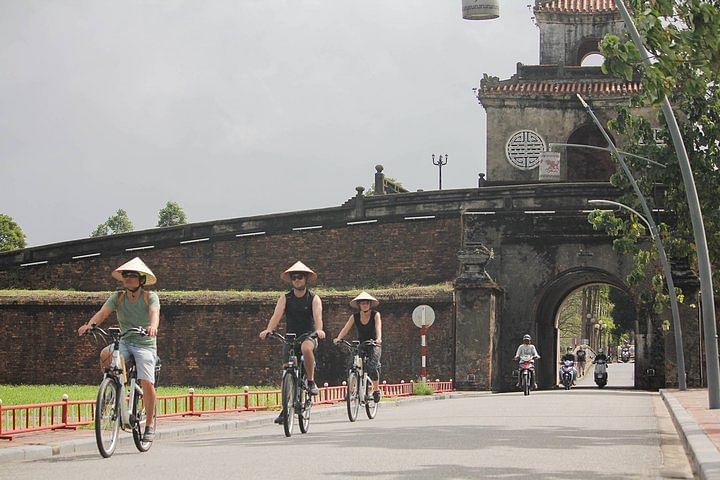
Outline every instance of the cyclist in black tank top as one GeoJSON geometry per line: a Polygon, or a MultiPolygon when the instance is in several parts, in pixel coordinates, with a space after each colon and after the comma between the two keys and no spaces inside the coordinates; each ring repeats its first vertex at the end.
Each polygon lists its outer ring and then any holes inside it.
{"type": "MultiPolygon", "coordinates": [[[[317,274],[299,261],[280,275],[282,280],[289,281],[292,285],[292,289],[279,297],[273,314],[266,329],[259,333],[260,339],[265,339],[268,334],[276,329],[283,315],[286,317],[286,333],[294,333],[298,335],[311,332],[316,332],[319,339],[325,339],[323,328],[321,299],[308,289],[308,282],[316,280],[317,274]]],[[[317,339],[306,339],[300,347],[304,360],[304,366],[308,381],[308,392],[312,395],[317,395],[319,391],[314,378],[315,360],[314,350],[317,346],[317,339]]],[[[276,423],[282,423],[284,412],[276,419],[276,423]]]]}
{"type": "Polygon", "coordinates": [[[380,386],[379,381],[382,335],[382,323],[380,313],[373,308],[379,305],[379,301],[364,291],[349,303],[355,308],[359,308],[360,311],[350,316],[346,324],[334,340],[334,343],[338,343],[346,337],[354,325],[358,333],[358,339],[361,343],[368,340],[375,340],[376,345],[364,346],[367,357],[367,370],[373,384],[373,395],[375,403],[380,401],[380,386]]]}

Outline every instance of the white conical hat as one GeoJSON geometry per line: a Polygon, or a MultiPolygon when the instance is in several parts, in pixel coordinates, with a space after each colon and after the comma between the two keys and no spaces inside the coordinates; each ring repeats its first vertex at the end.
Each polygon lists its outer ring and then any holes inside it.
{"type": "Polygon", "coordinates": [[[138,256],[117,268],[112,273],[112,277],[122,282],[122,271],[136,271],[145,275],[146,275],[146,286],[152,285],[156,283],[157,279],[156,277],[150,269],[138,256]]]}
{"type": "Polygon", "coordinates": [[[283,280],[289,282],[290,280],[290,273],[296,273],[294,272],[302,273],[306,273],[308,276],[308,281],[313,281],[317,279],[317,274],[300,261],[297,262],[281,274],[280,277],[283,280]]]}
{"type": "Polygon", "coordinates": [[[348,303],[354,308],[359,308],[358,301],[363,300],[370,300],[372,307],[376,307],[379,305],[379,301],[371,295],[364,291],[363,291],[351,301],[348,303]]]}

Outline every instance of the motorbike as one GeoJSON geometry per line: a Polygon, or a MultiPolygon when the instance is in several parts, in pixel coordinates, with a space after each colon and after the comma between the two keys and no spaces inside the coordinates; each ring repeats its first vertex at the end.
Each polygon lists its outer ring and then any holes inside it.
{"type": "Polygon", "coordinates": [[[571,360],[565,360],[561,362],[560,377],[562,385],[568,390],[572,387],[574,374],[574,362],[571,360]]]}
{"type": "Polygon", "coordinates": [[[607,365],[605,360],[600,359],[595,361],[594,380],[598,387],[602,388],[607,385],[608,378],[607,371],[607,365]]]}
{"type": "Polygon", "coordinates": [[[520,357],[519,368],[519,384],[525,395],[529,395],[533,385],[535,372],[534,371],[534,359],[532,355],[523,355],[520,357]]]}
{"type": "Polygon", "coordinates": [[[622,362],[626,363],[629,361],[630,357],[630,350],[627,348],[623,348],[621,351],[620,358],[622,362]]]}

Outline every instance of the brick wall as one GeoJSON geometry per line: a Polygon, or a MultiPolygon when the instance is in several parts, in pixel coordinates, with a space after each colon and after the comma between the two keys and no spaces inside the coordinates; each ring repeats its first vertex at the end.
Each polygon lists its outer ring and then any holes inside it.
{"type": "Polygon", "coordinates": [[[426,285],[454,280],[458,269],[456,253],[460,246],[460,216],[451,218],[349,226],[319,230],[226,239],[172,246],[141,251],[108,253],[101,256],[74,260],[69,258],[42,265],[10,268],[0,271],[0,288],[53,289],[95,291],[115,288],[116,282],[109,276],[112,270],[136,255],[141,257],[159,278],[157,289],[174,290],[239,290],[243,289],[262,290],[285,288],[279,278],[280,272],[300,259],[319,274],[319,284],[336,288],[348,288],[398,284],[426,285]]]}
{"type": "MultiPolygon", "coordinates": [[[[278,341],[261,341],[257,335],[266,325],[275,305],[276,296],[268,294],[251,297],[220,294],[215,299],[202,294],[171,298],[161,293],[161,325],[158,343],[163,365],[160,384],[197,386],[278,384],[282,349],[278,341]]],[[[70,299],[51,294],[33,294],[33,298],[2,296],[0,302],[0,384],[97,383],[100,379],[97,364],[98,349],[90,337],[77,338],[76,329],[91,317],[108,295],[104,293],[76,294],[70,299]]],[[[387,297],[380,296],[383,330],[382,378],[391,383],[416,378],[420,370],[419,330],[411,321],[411,312],[418,304],[430,304],[436,311],[436,323],[429,329],[428,370],[432,378],[451,379],[454,341],[452,293],[448,288],[426,293],[421,290],[395,292],[387,297]]],[[[345,355],[327,339],[321,342],[318,352],[318,381],[337,385],[343,380],[345,355]]],[[[330,339],[337,334],[352,312],[347,303],[352,297],[348,294],[323,297],[325,330],[330,339]]]]}

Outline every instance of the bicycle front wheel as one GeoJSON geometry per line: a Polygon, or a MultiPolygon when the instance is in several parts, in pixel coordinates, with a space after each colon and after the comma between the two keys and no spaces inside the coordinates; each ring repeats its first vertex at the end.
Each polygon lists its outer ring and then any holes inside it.
{"type": "Polygon", "coordinates": [[[365,403],[365,407],[366,413],[369,419],[374,419],[376,415],[378,407],[378,402],[374,402],[373,393],[372,382],[369,376],[366,380],[365,403]]]}
{"type": "Polygon", "coordinates": [[[348,416],[350,421],[353,422],[357,419],[360,403],[360,382],[359,373],[353,370],[349,374],[347,382],[347,390],[346,399],[348,416]]]}
{"type": "MultiPolygon", "coordinates": [[[[153,442],[146,442],[142,440],[147,419],[146,416],[146,411],[142,394],[135,390],[134,395],[133,408],[131,413],[133,419],[133,426],[132,430],[133,438],[136,448],[141,452],[147,452],[151,447],[153,442]]],[[[157,416],[154,411],[155,422],[152,424],[157,428],[157,416]]]]}
{"type": "Polygon", "coordinates": [[[282,406],[284,414],[283,424],[285,435],[291,437],[294,424],[295,412],[295,408],[294,403],[295,399],[296,379],[291,371],[287,371],[283,376],[281,393],[282,391],[282,406]]]}
{"type": "Polygon", "coordinates": [[[310,417],[312,405],[312,396],[310,396],[305,388],[301,388],[299,397],[300,399],[299,404],[300,410],[298,413],[298,422],[301,433],[307,433],[309,427],[310,421],[310,417]]]}
{"type": "Polygon", "coordinates": [[[98,393],[95,408],[95,427],[96,441],[100,454],[105,458],[109,458],[113,453],[117,445],[117,441],[120,424],[120,405],[121,387],[115,378],[107,377],[101,382],[98,393]]]}

